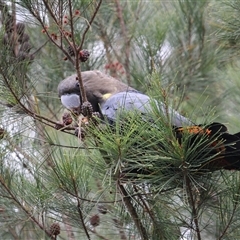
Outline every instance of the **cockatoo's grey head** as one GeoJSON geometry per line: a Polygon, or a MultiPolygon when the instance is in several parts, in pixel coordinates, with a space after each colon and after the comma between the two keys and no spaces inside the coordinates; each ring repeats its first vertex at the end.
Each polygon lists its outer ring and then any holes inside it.
{"type": "Polygon", "coordinates": [[[72,110],[77,109],[79,108],[81,104],[80,95],[79,83],[76,75],[73,75],[69,77],[60,82],[60,83],[58,86],[58,93],[62,103],[65,107],[72,110]]]}

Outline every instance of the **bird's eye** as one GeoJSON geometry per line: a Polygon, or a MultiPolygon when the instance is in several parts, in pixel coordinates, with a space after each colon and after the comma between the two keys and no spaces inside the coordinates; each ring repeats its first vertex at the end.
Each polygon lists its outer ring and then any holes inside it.
{"type": "Polygon", "coordinates": [[[79,88],[79,82],[76,82],[75,87],[79,88]]]}

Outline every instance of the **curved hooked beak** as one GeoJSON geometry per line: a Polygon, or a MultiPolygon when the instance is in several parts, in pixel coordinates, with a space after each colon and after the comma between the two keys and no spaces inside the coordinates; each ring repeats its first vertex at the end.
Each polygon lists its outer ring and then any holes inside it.
{"type": "Polygon", "coordinates": [[[72,94],[65,94],[61,96],[61,101],[63,105],[67,108],[71,110],[79,108],[81,104],[79,95],[74,93],[72,94]]]}

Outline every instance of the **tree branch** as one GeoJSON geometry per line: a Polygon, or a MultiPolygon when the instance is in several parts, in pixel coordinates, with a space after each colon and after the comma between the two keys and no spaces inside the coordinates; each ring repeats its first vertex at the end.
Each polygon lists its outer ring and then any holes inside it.
{"type": "Polygon", "coordinates": [[[142,223],[139,216],[138,215],[134,207],[131,202],[131,198],[128,194],[124,187],[120,181],[119,182],[118,180],[117,185],[122,195],[122,199],[124,203],[136,226],[142,239],[143,240],[148,240],[149,238],[147,232],[142,223]]]}
{"type": "Polygon", "coordinates": [[[117,17],[119,18],[121,29],[123,36],[124,40],[125,58],[124,65],[126,72],[126,78],[129,86],[130,84],[131,86],[130,77],[131,77],[130,72],[130,44],[131,38],[129,38],[127,29],[125,24],[123,15],[122,10],[121,4],[120,4],[119,0],[115,0],[116,7],[117,11],[117,17]]]}

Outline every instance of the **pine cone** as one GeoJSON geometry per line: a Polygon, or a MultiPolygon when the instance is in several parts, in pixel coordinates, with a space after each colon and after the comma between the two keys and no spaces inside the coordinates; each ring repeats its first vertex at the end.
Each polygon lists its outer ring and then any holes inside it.
{"type": "Polygon", "coordinates": [[[63,117],[62,115],[62,120],[64,125],[70,125],[71,124],[73,120],[70,113],[64,113],[63,117]]]}
{"type": "Polygon", "coordinates": [[[59,130],[64,127],[63,123],[57,122],[54,127],[55,129],[59,130]]]}
{"type": "Polygon", "coordinates": [[[5,27],[5,29],[7,33],[11,33],[13,31],[14,27],[14,20],[12,16],[8,13],[7,17],[6,15],[6,20],[4,21],[5,27]]]}
{"type": "Polygon", "coordinates": [[[68,52],[70,56],[75,56],[74,50],[72,46],[70,44],[67,49],[68,52]]]}
{"type": "Polygon", "coordinates": [[[51,235],[55,235],[55,236],[60,234],[60,225],[57,223],[53,223],[50,227],[50,231],[51,235]]]}
{"type": "Polygon", "coordinates": [[[30,52],[32,46],[31,45],[28,41],[27,42],[23,42],[19,50],[20,51],[28,53],[30,52]]]}
{"type": "Polygon", "coordinates": [[[81,50],[79,53],[79,58],[81,62],[86,62],[88,59],[90,55],[89,51],[87,50],[81,50]]]}
{"type": "Polygon", "coordinates": [[[26,60],[28,58],[28,54],[22,51],[19,51],[18,55],[17,56],[17,60],[20,62],[26,60]]]}
{"type": "Polygon", "coordinates": [[[30,38],[28,34],[24,33],[21,35],[19,35],[18,42],[21,43],[28,42],[30,38]]]}
{"type": "Polygon", "coordinates": [[[17,23],[16,26],[16,30],[17,34],[22,35],[24,32],[25,28],[25,24],[23,23],[17,23]]]}
{"type": "Polygon", "coordinates": [[[97,125],[97,123],[98,125],[101,119],[101,114],[98,112],[93,112],[92,115],[91,119],[90,117],[91,124],[97,125]]]}
{"type": "Polygon", "coordinates": [[[93,113],[93,108],[90,102],[84,102],[81,107],[81,112],[83,115],[84,116],[91,118],[93,113]]]}
{"type": "Polygon", "coordinates": [[[96,214],[94,215],[90,218],[90,224],[94,227],[95,227],[99,226],[100,222],[100,218],[99,215],[96,214]]]}

